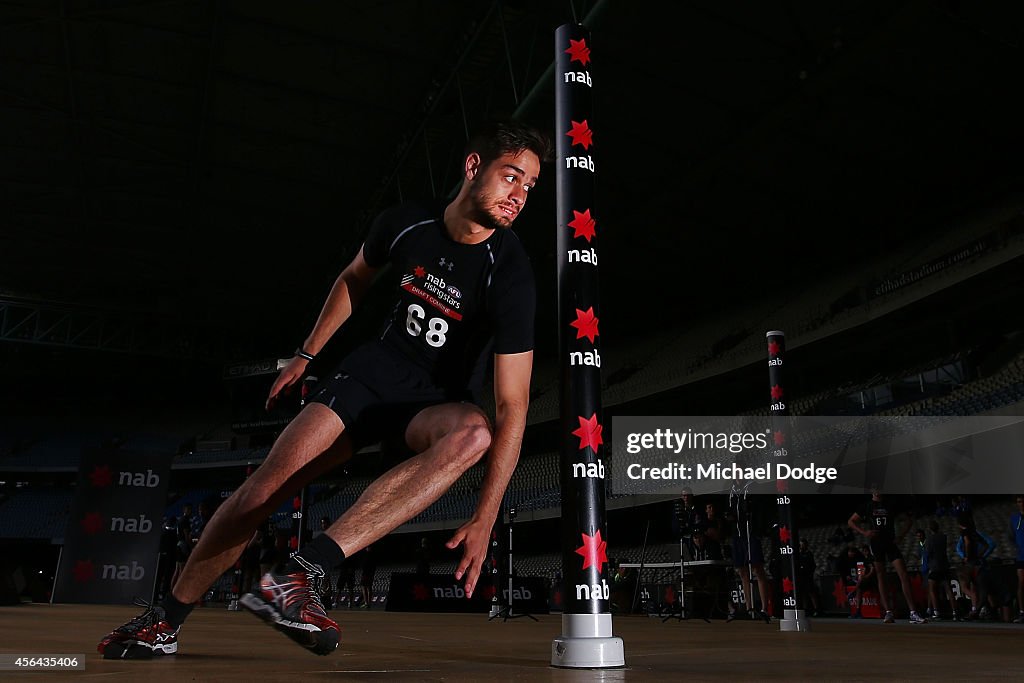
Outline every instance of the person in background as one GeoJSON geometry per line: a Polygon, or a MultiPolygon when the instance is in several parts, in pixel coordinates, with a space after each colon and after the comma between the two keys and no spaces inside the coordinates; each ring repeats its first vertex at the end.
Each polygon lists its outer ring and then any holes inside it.
{"type": "Polygon", "coordinates": [[[948,542],[946,534],[942,533],[936,519],[932,519],[928,524],[930,533],[926,541],[928,562],[927,573],[927,580],[929,600],[933,610],[931,617],[937,620],[941,618],[938,605],[938,593],[940,586],[951,608],[951,618],[955,621],[959,621],[956,599],[952,589],[951,580],[952,576],[948,551],[948,542]]]}
{"type": "Polygon", "coordinates": [[[910,611],[909,621],[913,624],[927,623],[926,619],[917,612],[904,560],[899,545],[910,526],[898,535],[895,530],[896,519],[900,516],[899,505],[895,506],[885,499],[879,486],[875,485],[871,491],[871,497],[861,508],[850,516],[847,524],[851,529],[867,538],[878,578],[880,600],[885,613],[883,623],[893,623],[895,618],[885,584],[886,562],[891,563],[898,576],[903,594],[910,611]]]}
{"type": "Polygon", "coordinates": [[[372,593],[373,583],[377,566],[377,561],[376,552],[372,544],[365,547],[362,552],[360,585],[362,593],[363,603],[360,607],[363,609],[370,609],[372,606],[372,593]]]}
{"type": "Polygon", "coordinates": [[[813,553],[810,549],[807,540],[800,539],[796,565],[797,571],[797,585],[798,595],[803,603],[803,609],[808,610],[812,616],[818,616],[820,612],[820,594],[816,579],[817,564],[813,553]]]}
{"type": "Polygon", "coordinates": [[[1017,582],[1016,596],[1018,613],[1013,623],[1024,624],[1024,495],[1017,495],[1015,499],[1017,509],[1010,517],[1010,531],[1011,537],[1016,547],[1016,553],[1015,566],[1017,582]]]}

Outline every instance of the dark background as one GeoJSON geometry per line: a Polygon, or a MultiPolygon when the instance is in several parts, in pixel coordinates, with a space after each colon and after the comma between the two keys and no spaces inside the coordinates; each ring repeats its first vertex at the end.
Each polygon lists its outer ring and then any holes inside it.
{"type": "MultiPolygon", "coordinates": [[[[553,124],[553,32],[560,24],[583,19],[592,33],[602,317],[603,355],[628,355],[631,341],[679,328],[768,295],[784,302],[840,269],[871,271],[872,260],[1007,199],[1020,189],[1021,100],[1015,93],[1020,61],[1019,4],[943,2],[837,3],[450,2],[333,3],[80,1],[3,3],[0,13],[0,172],[3,224],[0,245],[0,297],[35,310],[46,323],[103,321],[105,336],[83,352],[95,335],[26,339],[9,330],[0,344],[0,375],[7,410],[66,402],[80,410],[168,396],[218,405],[222,364],[285,355],[306,335],[335,276],[356,252],[374,211],[401,197],[452,192],[465,129],[488,115],[513,113],[550,130],[553,124]],[[135,339],[131,354],[116,351],[130,334],[135,339]]],[[[540,328],[554,326],[553,168],[549,168],[516,229],[530,247],[541,288],[540,328]]],[[[1020,283],[1011,273],[955,310],[942,303],[943,338],[977,326],[972,305],[1020,283]]],[[[339,354],[363,328],[356,320],[330,350],[339,354]]],[[[537,355],[553,354],[557,335],[540,334],[537,355]]],[[[936,336],[923,323],[906,330],[918,340],[936,336]]],[[[997,316],[1012,313],[1004,302],[993,302],[997,316]]]]}
{"type": "MultiPolygon", "coordinates": [[[[681,334],[707,324],[706,344],[717,354],[762,338],[773,321],[754,317],[741,326],[717,326],[719,317],[769,302],[781,306],[828,287],[837,274],[861,285],[833,292],[834,311],[863,300],[870,285],[900,272],[884,259],[1002,211],[1009,235],[1021,230],[1021,5],[1017,3],[911,2],[548,2],[543,0],[338,2],[14,0],[0,4],[0,423],[17,426],[32,418],[62,429],[77,420],[131,430],[144,423],[184,437],[219,437],[240,401],[256,406],[274,376],[254,380],[244,393],[223,378],[226,365],[287,357],[308,332],[335,277],[355,254],[376,211],[401,198],[452,193],[466,129],[488,116],[513,114],[553,132],[553,35],[557,26],[580,19],[592,32],[601,302],[601,348],[606,386],[621,388],[606,414],[728,414],[764,406],[765,367],[740,362],[708,379],[683,377],[670,389],[647,390],[632,377],[647,361],[639,346],[659,340],[685,363],[698,351],[676,343],[681,334]]],[[[1021,332],[1022,264],[1017,259],[840,334],[795,341],[787,358],[792,396],[861,382],[970,348],[991,353],[1021,332]]],[[[540,287],[536,387],[551,386],[556,358],[554,168],[548,167],[515,229],[528,246],[540,287]]],[[[324,350],[324,365],[341,355],[380,320],[364,310],[324,350]]],[[[540,415],[526,436],[528,452],[554,449],[559,429],[551,415],[540,415]]],[[[375,294],[363,308],[378,312],[385,298],[375,294]]]]}

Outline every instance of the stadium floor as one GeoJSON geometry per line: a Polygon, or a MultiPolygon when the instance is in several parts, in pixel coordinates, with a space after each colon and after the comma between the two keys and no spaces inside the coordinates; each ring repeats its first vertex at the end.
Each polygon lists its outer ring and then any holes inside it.
{"type": "Polygon", "coordinates": [[[106,661],[94,650],[97,640],[139,612],[138,607],[26,604],[0,608],[0,654],[85,655],[85,671],[58,673],[0,673],[2,680],[196,681],[489,681],[657,681],[679,679],[690,681],[803,680],[858,681],[923,680],[1024,680],[1023,626],[1009,624],[949,623],[883,625],[879,620],[814,619],[809,633],[782,633],[776,622],[668,621],[639,615],[613,617],[613,633],[623,639],[626,663],[623,669],[571,670],[550,667],[551,640],[561,635],[561,615],[537,615],[537,619],[489,620],[482,614],[423,614],[340,610],[333,612],[343,626],[340,650],[324,658],[312,655],[246,613],[211,607],[197,609],[181,632],[180,654],[147,661],[106,661]]]}

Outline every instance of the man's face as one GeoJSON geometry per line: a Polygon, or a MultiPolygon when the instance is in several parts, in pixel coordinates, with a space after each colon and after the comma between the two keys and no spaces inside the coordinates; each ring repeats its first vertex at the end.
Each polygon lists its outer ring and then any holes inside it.
{"type": "Polygon", "coordinates": [[[471,181],[471,194],[474,210],[473,220],[487,228],[497,229],[510,227],[524,206],[530,189],[536,184],[540,170],[540,163],[536,154],[527,149],[517,154],[506,154],[480,168],[471,181]]]}

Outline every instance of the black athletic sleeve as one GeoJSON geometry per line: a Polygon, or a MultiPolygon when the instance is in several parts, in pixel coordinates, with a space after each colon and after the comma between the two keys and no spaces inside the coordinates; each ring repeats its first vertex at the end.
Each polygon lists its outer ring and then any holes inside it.
{"type": "Polygon", "coordinates": [[[422,218],[422,214],[417,214],[415,207],[404,205],[387,208],[377,216],[372,224],[363,246],[364,259],[370,267],[378,268],[382,267],[390,261],[390,254],[392,246],[401,232],[418,218],[422,218]]]}
{"type": "Polygon", "coordinates": [[[497,264],[488,292],[489,300],[487,308],[494,332],[493,352],[499,354],[513,354],[533,350],[534,346],[536,299],[536,291],[533,270],[526,253],[513,235],[508,235],[514,240],[497,264]]]}

